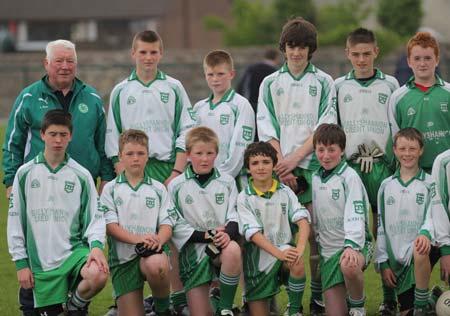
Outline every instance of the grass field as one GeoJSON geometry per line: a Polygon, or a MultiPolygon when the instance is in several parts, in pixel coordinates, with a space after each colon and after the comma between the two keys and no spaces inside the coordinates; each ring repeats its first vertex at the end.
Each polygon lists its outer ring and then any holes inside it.
{"type": "MultiPolygon", "coordinates": [[[[17,297],[18,289],[18,285],[15,268],[8,251],[6,237],[7,209],[8,204],[5,195],[5,189],[3,185],[0,185],[0,280],[0,316],[8,316],[19,315],[17,297]]],[[[371,264],[365,273],[365,291],[367,299],[366,306],[369,315],[376,315],[379,304],[382,298],[381,284],[379,276],[374,271],[373,265],[371,264]]],[[[107,286],[93,301],[90,308],[90,316],[99,316],[104,314],[109,306],[112,302],[111,293],[111,285],[109,281],[107,286]]],[[[430,287],[434,284],[444,285],[438,278],[439,266],[437,265],[434,270],[430,287]]],[[[287,302],[287,297],[283,291],[278,296],[278,300],[283,309],[287,302]]],[[[305,312],[308,312],[307,304],[309,296],[309,289],[305,294],[303,302],[306,308],[305,312]]],[[[4,140],[5,126],[0,126],[0,141],[4,140]]],[[[240,304],[239,292],[234,302],[240,304]]],[[[3,169],[0,175],[3,179],[3,169]]],[[[147,288],[146,293],[150,292],[147,288]]]]}

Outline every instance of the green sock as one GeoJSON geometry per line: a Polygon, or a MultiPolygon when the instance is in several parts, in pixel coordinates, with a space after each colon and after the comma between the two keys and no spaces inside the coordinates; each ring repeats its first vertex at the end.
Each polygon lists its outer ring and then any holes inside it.
{"type": "Polygon", "coordinates": [[[154,297],[153,297],[155,305],[155,309],[156,313],[159,313],[164,312],[169,310],[170,301],[169,296],[168,296],[160,298],[154,297]]]}
{"type": "Polygon", "coordinates": [[[232,310],[232,306],[234,301],[235,294],[239,283],[240,274],[233,276],[229,276],[224,274],[220,272],[219,280],[220,284],[220,292],[219,311],[224,310],[232,310]]]}
{"type": "Polygon", "coordinates": [[[366,297],[364,296],[360,299],[356,300],[348,296],[348,304],[350,308],[355,307],[364,307],[366,297]]]}
{"type": "Polygon", "coordinates": [[[422,308],[427,306],[428,302],[429,289],[418,289],[416,286],[414,293],[414,307],[418,307],[422,308]]]}
{"type": "Polygon", "coordinates": [[[174,306],[185,305],[187,305],[187,299],[184,290],[181,291],[173,292],[170,294],[170,298],[174,306]]]}
{"type": "Polygon", "coordinates": [[[394,289],[390,287],[383,283],[382,285],[383,295],[383,302],[386,303],[396,303],[397,301],[397,299],[396,294],[394,289]]]}
{"type": "Polygon", "coordinates": [[[289,307],[289,315],[290,315],[301,312],[302,304],[302,299],[305,287],[305,283],[306,279],[305,277],[298,279],[295,278],[290,275],[289,276],[288,283],[289,293],[288,291],[289,307]]]}
{"type": "Polygon", "coordinates": [[[311,302],[312,304],[314,300],[321,301],[323,301],[322,296],[322,285],[320,280],[311,280],[311,302]]]}

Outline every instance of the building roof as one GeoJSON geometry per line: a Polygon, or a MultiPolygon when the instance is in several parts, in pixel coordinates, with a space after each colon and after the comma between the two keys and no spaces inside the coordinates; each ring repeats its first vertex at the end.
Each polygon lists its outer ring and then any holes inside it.
{"type": "Polygon", "coordinates": [[[112,0],[83,0],[71,1],[45,0],[36,1],[22,0],[6,1],[0,1],[0,20],[32,20],[36,21],[45,20],[86,19],[118,19],[122,18],[126,19],[162,16],[166,11],[167,0],[128,0],[124,1],[112,0]]]}

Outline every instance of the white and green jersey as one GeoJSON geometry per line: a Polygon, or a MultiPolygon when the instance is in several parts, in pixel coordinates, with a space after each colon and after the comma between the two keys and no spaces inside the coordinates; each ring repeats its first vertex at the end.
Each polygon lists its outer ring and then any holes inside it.
{"type": "Polygon", "coordinates": [[[49,271],[58,268],[72,253],[74,249],[85,247],[96,247],[103,248],[105,236],[105,222],[98,204],[98,196],[91,174],[84,168],[67,155],[64,161],[57,167],[53,169],[47,164],[42,152],[33,159],[19,168],[14,179],[13,188],[9,206],[7,232],[9,251],[18,270],[29,267],[33,273],[49,271]]]}
{"type": "Polygon", "coordinates": [[[386,154],[386,148],[390,156],[392,147],[390,127],[387,112],[388,102],[392,92],[399,88],[398,82],[394,77],[386,75],[378,69],[375,69],[375,77],[367,82],[361,82],[356,79],[353,70],[345,76],[336,79],[335,83],[337,94],[337,107],[340,123],[344,130],[346,135],[346,147],[345,152],[347,160],[355,153],[359,153],[357,145],[364,144],[368,145],[371,151],[376,147],[380,149],[382,153],[386,154]]]}
{"type": "Polygon", "coordinates": [[[369,204],[367,194],[364,185],[356,172],[343,159],[335,169],[327,177],[323,178],[321,176],[325,169],[321,168],[314,173],[312,183],[312,200],[314,212],[314,227],[316,234],[316,238],[319,244],[321,257],[322,255],[326,260],[345,247],[351,247],[357,250],[362,250],[366,242],[372,239],[368,228],[369,220],[369,204]]]}
{"type": "Polygon", "coordinates": [[[436,245],[440,248],[441,255],[449,255],[450,253],[450,200],[450,188],[449,184],[450,178],[450,148],[437,156],[433,164],[432,173],[433,180],[436,182],[437,187],[442,203],[442,208],[437,207],[433,209],[432,215],[436,245]]]}
{"type": "MultiPolygon", "coordinates": [[[[218,170],[214,168],[214,173],[208,181],[202,185],[198,181],[190,165],[184,173],[173,179],[170,183],[168,187],[169,194],[173,201],[176,209],[181,217],[175,226],[172,239],[174,243],[182,252],[187,250],[183,247],[194,231],[205,231],[226,225],[229,222],[237,222],[236,204],[237,194],[237,190],[234,178],[226,174],[220,174],[218,170]]],[[[207,244],[199,243],[194,243],[194,247],[186,247],[194,253],[187,256],[197,262],[205,257],[205,248],[207,244]]]]}
{"type": "Polygon", "coordinates": [[[424,152],[420,160],[420,166],[427,171],[431,170],[433,162],[436,156],[450,147],[450,117],[449,113],[450,91],[450,84],[442,80],[440,77],[436,76],[436,83],[425,92],[414,85],[414,78],[410,79],[406,84],[392,94],[389,104],[389,108],[388,113],[393,137],[400,129],[407,127],[413,127],[419,130],[423,134],[424,140],[424,152]]]}
{"type": "Polygon", "coordinates": [[[177,80],[159,71],[155,79],[146,85],[141,82],[134,71],[128,78],[115,86],[111,93],[108,113],[105,146],[106,155],[117,163],[118,147],[118,140],[121,133],[128,129],[135,129],[144,131],[149,136],[149,157],[161,161],[174,162],[177,149],[184,152],[185,148],[185,135],[189,129],[195,125],[194,117],[189,99],[181,83],[177,80]]]}
{"type": "MultiPolygon", "coordinates": [[[[136,187],[132,187],[127,180],[124,172],[115,179],[106,184],[101,194],[100,201],[104,213],[106,224],[116,223],[123,229],[135,235],[158,234],[158,228],[162,225],[167,225],[174,226],[170,216],[175,210],[164,185],[146,175],[140,184],[136,187]]],[[[133,259],[138,255],[135,252],[135,245],[122,242],[117,240],[113,236],[108,236],[108,243],[109,251],[108,262],[110,267],[125,263],[133,259]]]]}
{"type": "Polygon", "coordinates": [[[249,144],[253,142],[255,131],[255,115],[253,109],[247,99],[238,94],[231,88],[222,98],[218,103],[212,104],[212,94],[209,98],[199,101],[194,107],[195,115],[198,125],[208,127],[215,131],[219,139],[219,151],[218,156],[215,161],[215,166],[221,173],[228,174],[235,178],[239,174],[243,166],[244,151],[249,144]]]}
{"type": "Polygon", "coordinates": [[[252,260],[243,260],[247,263],[244,267],[245,274],[249,276],[255,276],[261,272],[268,273],[276,263],[277,259],[267,252],[251,242],[252,236],[258,232],[262,234],[275,246],[282,250],[286,249],[295,244],[295,234],[297,230],[296,222],[305,218],[310,222],[310,215],[307,209],[300,204],[296,196],[291,189],[275,180],[273,180],[273,187],[269,192],[261,193],[256,191],[251,181],[247,187],[239,193],[237,204],[240,231],[247,241],[245,245],[245,256],[251,256],[252,260]]]}
{"type": "MultiPolygon", "coordinates": [[[[262,83],[260,89],[257,113],[257,124],[259,139],[263,141],[277,140],[280,144],[282,155],[287,156],[302,146],[320,124],[325,123],[337,123],[336,106],[336,93],[333,80],[330,76],[309,63],[303,73],[297,79],[291,74],[286,64],[278,71],[266,77],[262,83]]],[[[319,165],[312,153],[299,163],[299,167],[310,170],[315,170],[319,165]]]]}
{"type": "Polygon", "coordinates": [[[379,190],[378,199],[379,212],[377,242],[376,246],[375,263],[378,267],[383,268],[386,264],[397,272],[403,267],[409,265],[413,257],[414,241],[419,234],[426,235],[431,241],[433,237],[432,209],[437,206],[441,205],[436,189],[435,183],[431,176],[420,169],[414,177],[406,183],[401,180],[399,169],[393,175],[385,179],[381,185],[379,190]]]}

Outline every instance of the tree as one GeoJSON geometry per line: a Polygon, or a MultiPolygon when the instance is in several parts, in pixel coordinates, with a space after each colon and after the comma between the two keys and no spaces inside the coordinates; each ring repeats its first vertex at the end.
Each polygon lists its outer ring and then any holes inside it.
{"type": "Polygon", "coordinates": [[[379,22],[383,27],[396,33],[402,36],[410,36],[414,34],[420,26],[423,15],[422,0],[398,0],[394,1],[390,0],[379,0],[377,10],[377,18],[379,22]]]}

